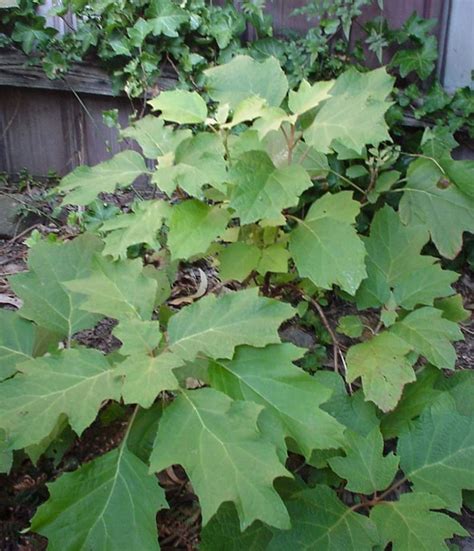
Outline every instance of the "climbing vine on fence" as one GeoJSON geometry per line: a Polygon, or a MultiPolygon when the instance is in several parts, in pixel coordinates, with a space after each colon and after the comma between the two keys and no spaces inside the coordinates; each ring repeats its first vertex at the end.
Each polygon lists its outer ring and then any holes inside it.
{"type": "Polygon", "coordinates": [[[47,537],[51,549],[158,549],[155,515],[168,504],[155,474],[173,465],[182,465],[198,498],[202,514],[201,549],[222,549],[232,539],[234,548],[277,549],[305,548],[370,550],[391,544],[394,550],[447,549],[446,539],[468,534],[455,518],[464,503],[472,507],[474,438],[471,371],[455,371],[456,355],[453,344],[463,338],[459,325],[468,315],[453,287],[459,275],[444,268],[439,258],[454,259],[462,247],[463,232],[473,231],[472,164],[451,159],[448,134],[426,130],[418,153],[408,155],[393,143],[384,117],[390,106],[393,80],[383,68],[363,74],[352,68],[334,80],[302,84],[290,91],[287,78],[274,57],[260,62],[241,56],[205,72],[209,104],[196,92],[180,90],[161,93],[149,102],[153,112],[122,132],[138,142],[143,154],[127,149],[99,166],[78,168],[62,180],[57,190],[64,205],[81,206],[82,218],[103,194],[128,188],[144,174],[161,193],[145,200],[139,198],[126,213],[115,208],[78,237],[65,241],[36,240],[29,253],[28,270],[9,279],[23,306],[18,312],[2,311],[0,409],[3,471],[10,468],[13,453],[23,449],[34,461],[67,429],[79,435],[94,422],[106,402],[127,404],[128,425],[119,447],[59,477],[48,486],[49,498],[36,512],[30,529],[47,537]],[[301,323],[310,310],[323,321],[333,349],[328,366],[304,369],[312,352],[280,339],[281,326],[301,323]],[[202,261],[218,273],[220,284],[175,306],[168,296],[178,269],[202,261]],[[122,346],[109,355],[80,345],[78,335],[106,316],[117,321],[113,333],[122,346]],[[329,290],[353,310],[334,328],[324,312],[329,290]],[[306,468],[295,472],[287,457],[300,457],[306,468]],[[352,338],[349,345],[341,343],[343,333],[352,338]]]}

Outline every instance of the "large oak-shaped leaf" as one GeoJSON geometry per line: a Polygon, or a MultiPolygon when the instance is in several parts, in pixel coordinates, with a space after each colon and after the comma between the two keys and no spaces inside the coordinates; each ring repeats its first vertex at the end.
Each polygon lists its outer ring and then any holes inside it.
{"type": "Polygon", "coordinates": [[[305,219],[298,222],[298,227],[290,233],[290,252],[302,277],[307,277],[318,287],[329,289],[335,284],[351,294],[355,293],[366,274],[364,262],[365,250],[364,246],[353,226],[360,207],[359,203],[353,200],[351,192],[341,192],[333,195],[327,194],[320,199],[314,202],[305,219]]]}
{"type": "Polygon", "coordinates": [[[379,428],[375,427],[365,436],[352,431],[346,431],[345,457],[334,457],[327,460],[331,468],[340,477],[347,480],[346,490],[357,493],[371,494],[378,490],[385,490],[393,480],[398,470],[398,459],[392,452],[384,457],[383,452],[384,442],[379,428]]]}
{"type": "Polygon", "coordinates": [[[299,448],[309,460],[313,449],[339,448],[342,442],[343,426],[327,413],[318,407],[330,398],[332,391],[319,383],[306,373],[292,363],[301,357],[303,351],[291,344],[286,343],[259,349],[244,346],[237,349],[231,361],[220,360],[213,362],[210,371],[211,384],[235,399],[253,401],[266,407],[280,420],[284,428],[285,436],[292,438],[299,448]]]}
{"type": "Polygon", "coordinates": [[[161,228],[165,219],[167,219],[171,211],[170,207],[166,202],[157,200],[158,201],[146,201],[138,203],[133,207],[133,212],[125,214],[121,214],[104,222],[99,229],[100,232],[108,234],[104,237],[105,246],[103,252],[104,255],[110,255],[113,259],[122,258],[127,258],[127,250],[131,245],[145,244],[154,249],[159,249],[160,245],[158,241],[157,234],[161,228]]]}
{"type": "Polygon", "coordinates": [[[448,551],[448,547],[445,541],[456,534],[464,536],[468,534],[456,520],[440,512],[431,511],[430,509],[444,509],[444,502],[436,496],[426,493],[416,493],[402,494],[398,501],[387,501],[375,506],[371,512],[370,518],[376,525],[384,546],[391,542],[393,551],[448,551]]]}
{"type": "Polygon", "coordinates": [[[374,524],[366,517],[353,511],[339,500],[335,492],[327,486],[319,485],[314,489],[304,490],[297,493],[286,503],[291,517],[292,526],[290,530],[275,532],[267,551],[274,551],[304,549],[319,551],[371,551],[378,542],[377,530],[374,524]]]}
{"type": "Polygon", "coordinates": [[[33,519],[31,529],[48,538],[48,549],[55,551],[75,551],[79,549],[94,551],[126,549],[130,551],[159,550],[158,537],[156,526],[156,514],[158,510],[167,507],[164,493],[155,477],[147,473],[147,466],[123,445],[120,449],[116,449],[82,466],[76,471],[64,474],[47,487],[51,496],[46,503],[40,506],[33,519]]]}
{"type": "Polygon", "coordinates": [[[241,531],[251,525],[254,520],[261,520],[270,525],[285,529],[289,527],[288,513],[273,486],[274,478],[290,475],[279,461],[274,446],[257,431],[257,419],[262,407],[250,402],[235,402],[222,393],[207,388],[183,393],[163,412],[150,461],[152,471],[159,471],[177,463],[184,467],[200,500],[204,526],[215,513],[223,502],[233,501],[239,515],[241,531]]]}
{"type": "Polygon", "coordinates": [[[66,414],[73,430],[79,434],[93,422],[103,401],[109,399],[119,399],[121,383],[119,379],[104,356],[99,351],[83,349],[68,349],[55,356],[47,356],[28,361],[19,366],[20,373],[0,385],[0,426],[6,430],[10,449],[19,449],[39,442],[50,434],[62,414],[66,414]]]}
{"type": "Polygon", "coordinates": [[[462,246],[462,236],[465,231],[474,232],[474,198],[464,194],[459,188],[447,181],[439,166],[429,159],[418,159],[410,165],[407,176],[408,180],[400,204],[400,216],[405,225],[422,224],[429,230],[432,239],[442,256],[453,258],[458,254],[462,246]]]}
{"type": "Polygon", "coordinates": [[[267,101],[268,106],[279,107],[288,91],[288,81],[277,60],[271,57],[262,62],[257,61],[248,56],[238,55],[231,62],[205,71],[207,79],[207,87],[210,97],[214,100],[224,104],[227,103],[233,109],[242,101],[253,96],[257,96],[267,101]]]}
{"type": "Polygon", "coordinates": [[[71,281],[64,279],[63,284],[67,290],[76,294],[83,298],[82,307],[89,312],[98,313],[117,319],[128,319],[133,318],[146,320],[150,319],[153,310],[157,284],[156,280],[146,276],[143,267],[142,259],[126,260],[116,262],[96,254],[88,277],[75,279],[71,281]]]}
{"type": "Polygon", "coordinates": [[[456,352],[450,341],[463,340],[463,335],[457,324],[442,317],[442,312],[435,308],[424,307],[416,310],[391,327],[390,331],[395,334],[409,344],[419,354],[423,356],[432,364],[441,369],[454,369],[456,358],[456,352]]]}
{"type": "Polygon", "coordinates": [[[395,335],[388,332],[383,332],[367,341],[353,346],[348,350],[347,359],[348,381],[353,382],[356,378],[361,377],[364,394],[368,400],[373,401],[382,411],[386,412],[394,408],[400,399],[404,385],[415,380],[416,376],[412,368],[412,362],[406,355],[413,349],[410,345],[395,335]]]}
{"type": "Polygon", "coordinates": [[[432,305],[435,298],[447,296],[453,293],[451,285],[457,278],[457,273],[442,269],[436,258],[419,254],[430,237],[422,225],[404,226],[396,212],[391,207],[386,206],[377,212],[372,221],[370,235],[364,242],[367,250],[366,264],[368,277],[362,283],[357,295],[357,301],[360,308],[384,306],[393,296],[396,304],[411,310],[417,305],[432,305]]]}
{"type": "Polygon", "coordinates": [[[474,490],[474,424],[471,416],[462,415],[456,411],[455,407],[444,407],[434,406],[430,409],[425,411],[419,419],[411,424],[409,430],[400,435],[397,451],[400,458],[400,465],[406,476],[413,484],[416,491],[427,492],[440,497],[448,508],[454,511],[459,511],[462,503],[462,489],[474,490]]]}
{"type": "Polygon", "coordinates": [[[366,144],[376,145],[390,138],[384,116],[391,104],[385,99],[391,91],[394,79],[387,74],[384,68],[366,73],[359,73],[355,69],[351,69],[339,77],[330,91],[331,96],[320,109],[310,127],[305,131],[304,136],[306,143],[322,153],[329,153],[331,144],[336,140],[341,142],[347,147],[360,153],[366,144]]]}
{"type": "Polygon", "coordinates": [[[173,153],[181,142],[187,138],[191,137],[192,133],[190,129],[176,129],[171,125],[165,125],[163,119],[157,117],[153,115],[148,115],[135,122],[121,132],[122,137],[135,139],[142,149],[143,153],[147,158],[154,159],[161,157],[169,153],[173,153]]]}
{"type": "Polygon", "coordinates": [[[290,305],[271,299],[258,296],[258,289],[254,288],[224,295],[218,298],[214,295],[210,295],[183,309],[170,320],[168,328],[169,342],[172,351],[185,360],[192,360],[200,351],[212,358],[231,358],[236,346],[246,344],[258,347],[280,342],[278,331],[279,326],[287,319],[293,317],[295,311],[290,305]]]}
{"type": "Polygon", "coordinates": [[[148,102],[153,110],[157,110],[161,111],[161,116],[164,120],[174,122],[181,124],[195,124],[204,122],[207,117],[207,107],[203,98],[196,92],[192,92],[183,90],[162,91],[159,95],[148,102]]]}
{"type": "Polygon", "coordinates": [[[302,192],[311,187],[311,180],[303,167],[299,165],[292,165],[276,168],[268,154],[262,151],[250,151],[242,155],[230,173],[230,180],[234,185],[230,205],[235,211],[236,216],[239,216],[242,224],[248,224],[263,219],[278,219],[281,215],[282,210],[296,205],[302,192]]]}
{"type": "Polygon", "coordinates": [[[223,234],[231,216],[228,210],[219,206],[210,206],[196,199],[192,199],[181,203],[173,208],[170,223],[168,239],[168,245],[173,259],[187,259],[195,255],[205,253],[213,241],[223,234]]]}
{"type": "Polygon", "coordinates": [[[64,244],[41,241],[31,249],[28,261],[29,272],[13,276],[10,280],[13,290],[23,301],[21,312],[22,316],[33,321],[43,328],[63,337],[69,338],[78,331],[94,325],[99,317],[80,309],[82,301],[81,297],[74,295],[62,286],[62,282],[73,279],[86,277],[90,274],[93,257],[102,246],[99,240],[91,235],[86,234],[64,244]]]}
{"type": "Polygon", "coordinates": [[[66,194],[63,202],[66,204],[79,205],[86,205],[94,201],[99,193],[110,193],[114,192],[117,186],[122,188],[131,185],[138,176],[148,172],[143,157],[135,151],[128,150],[117,154],[113,158],[92,167],[86,166],[80,166],[61,180],[58,191],[66,194]]]}
{"type": "Polygon", "coordinates": [[[31,323],[22,318],[15,312],[4,310],[0,310],[0,325],[1,329],[0,336],[0,380],[8,377],[15,373],[17,364],[31,358],[33,352],[35,336],[35,326],[31,323]]]}

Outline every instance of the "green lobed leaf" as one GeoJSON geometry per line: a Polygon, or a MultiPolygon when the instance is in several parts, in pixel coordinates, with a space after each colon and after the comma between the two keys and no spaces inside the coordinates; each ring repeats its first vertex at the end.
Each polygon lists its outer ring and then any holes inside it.
{"type": "Polygon", "coordinates": [[[232,110],[242,101],[253,96],[259,97],[267,101],[268,106],[279,107],[288,91],[288,81],[277,60],[271,56],[261,63],[248,56],[238,55],[232,59],[229,63],[203,71],[207,78],[207,89],[211,98],[223,104],[228,103],[232,110]]]}
{"type": "Polygon", "coordinates": [[[339,320],[337,328],[337,332],[343,334],[352,338],[358,338],[362,335],[364,328],[363,322],[359,316],[353,315],[348,315],[346,316],[342,316],[339,320]]]}
{"type": "Polygon", "coordinates": [[[35,326],[31,323],[20,317],[18,313],[6,310],[0,310],[0,324],[1,328],[0,339],[0,380],[10,377],[16,372],[16,365],[21,362],[31,358],[33,353],[35,338],[35,326]]]}
{"type": "Polygon", "coordinates": [[[123,319],[112,331],[112,334],[123,343],[120,349],[120,355],[129,356],[137,354],[146,354],[151,356],[154,350],[158,345],[162,337],[160,329],[160,325],[158,321],[144,321],[140,319],[123,319]]]}
{"type": "Polygon", "coordinates": [[[182,141],[192,136],[192,132],[188,129],[182,130],[175,130],[172,125],[165,125],[163,119],[157,117],[152,115],[148,115],[135,122],[128,128],[122,130],[121,135],[126,138],[131,138],[137,141],[143,151],[143,153],[147,158],[154,159],[164,156],[169,153],[174,153],[176,149],[182,141]]]}
{"type": "Polygon", "coordinates": [[[153,35],[158,36],[163,35],[169,37],[174,38],[179,36],[178,29],[189,20],[189,14],[181,7],[170,0],[155,0],[150,6],[148,15],[153,17],[148,21],[152,28],[153,35]]]}
{"type": "Polygon", "coordinates": [[[127,251],[130,246],[141,244],[145,244],[154,249],[159,249],[160,245],[156,235],[163,225],[163,221],[169,217],[171,209],[167,203],[163,201],[155,200],[157,201],[145,201],[134,204],[133,213],[122,214],[104,222],[100,227],[99,231],[107,234],[104,238],[105,247],[102,254],[111,256],[115,259],[120,258],[127,258],[127,251]]]}
{"type": "Polygon", "coordinates": [[[173,90],[161,92],[157,97],[147,101],[154,111],[161,111],[161,116],[164,120],[174,122],[181,124],[195,124],[204,122],[207,117],[207,107],[203,98],[196,92],[192,92],[184,90],[173,90]]]}
{"type": "Polygon", "coordinates": [[[415,48],[405,49],[397,51],[391,61],[391,65],[399,67],[400,75],[405,77],[414,71],[422,80],[426,80],[435,69],[435,64],[438,58],[438,44],[435,36],[430,36],[423,41],[423,45],[419,48],[415,48]]]}
{"type": "Polygon", "coordinates": [[[386,99],[392,88],[394,79],[387,74],[384,67],[367,73],[358,73],[354,68],[347,71],[338,78],[330,91],[331,96],[324,104],[318,112],[312,124],[304,133],[305,142],[322,153],[329,153],[332,143],[336,140],[340,140],[347,147],[353,149],[357,152],[361,152],[366,144],[377,145],[386,140],[390,141],[387,125],[383,116],[390,106],[386,99]]]}
{"type": "Polygon", "coordinates": [[[454,369],[456,358],[456,352],[450,341],[463,340],[463,335],[457,324],[442,317],[442,312],[434,308],[425,307],[414,311],[409,314],[390,328],[390,332],[401,338],[419,354],[423,356],[432,364],[441,369],[454,369]]]}
{"type": "Polygon", "coordinates": [[[130,404],[130,403],[137,404],[145,408],[149,408],[153,403],[160,392],[167,390],[176,390],[180,387],[178,381],[172,369],[181,366],[183,362],[176,356],[166,352],[164,352],[155,357],[141,353],[130,356],[120,363],[116,370],[117,375],[122,376],[123,380],[122,395],[125,403],[130,404]]]}
{"type": "Polygon", "coordinates": [[[92,167],[86,166],[80,166],[61,180],[58,191],[65,194],[63,201],[64,204],[78,205],[87,205],[95,200],[99,193],[111,193],[115,191],[116,187],[124,188],[130,186],[135,180],[139,176],[148,172],[143,157],[138,153],[132,150],[128,150],[116,154],[113,158],[92,167]]]}
{"type": "Polygon", "coordinates": [[[234,186],[231,197],[230,205],[235,211],[235,215],[239,216],[242,224],[248,224],[263,219],[276,219],[280,217],[283,209],[296,205],[302,192],[311,187],[312,183],[304,168],[299,165],[291,165],[280,168],[276,168],[269,156],[264,151],[250,151],[241,156],[230,172],[230,181],[234,186]]]}
{"type": "Polygon", "coordinates": [[[291,111],[297,115],[301,115],[310,110],[316,107],[323,101],[331,97],[331,90],[334,84],[334,81],[320,81],[310,85],[306,80],[302,80],[300,85],[298,91],[290,91],[289,94],[288,105],[291,111]]]}
{"type": "Polygon", "coordinates": [[[456,520],[442,513],[431,511],[431,509],[441,509],[445,507],[443,501],[437,497],[427,493],[414,492],[401,495],[398,501],[384,502],[375,506],[371,511],[370,518],[376,525],[384,546],[391,542],[393,551],[447,551],[448,547],[445,541],[455,535],[469,535],[456,520]]]}
{"type": "Polygon", "coordinates": [[[279,343],[278,328],[285,320],[294,316],[294,310],[290,305],[271,299],[258,296],[258,288],[251,288],[246,290],[231,292],[220,297],[209,295],[182,310],[170,319],[168,330],[169,345],[172,351],[185,360],[192,360],[200,351],[212,358],[231,358],[236,346],[245,344],[257,347],[263,347],[269,344],[279,343]]]}
{"type": "Polygon", "coordinates": [[[462,489],[470,490],[474,489],[474,424],[471,416],[466,416],[458,413],[454,407],[435,407],[424,411],[418,420],[411,423],[409,430],[401,434],[398,443],[397,452],[400,458],[400,465],[407,478],[411,481],[416,492],[427,492],[439,497],[447,508],[453,511],[459,511],[462,503],[462,489]]]}
{"type": "Polygon", "coordinates": [[[82,308],[90,312],[102,314],[117,319],[139,319],[146,320],[150,319],[153,310],[157,284],[155,280],[145,275],[142,259],[128,260],[122,260],[118,262],[114,262],[97,254],[93,261],[88,277],[63,282],[64,287],[69,291],[83,297],[82,308]]]}
{"type": "Polygon", "coordinates": [[[327,460],[331,468],[340,477],[347,480],[346,489],[356,493],[371,494],[376,491],[386,489],[393,480],[397,472],[399,460],[393,453],[383,456],[384,441],[379,428],[375,427],[366,436],[350,431],[346,431],[346,440],[344,445],[345,457],[334,457],[327,460]]]}
{"type": "Polygon", "coordinates": [[[448,258],[454,258],[462,248],[462,236],[464,231],[474,231],[474,218],[472,214],[474,207],[474,198],[466,196],[455,185],[439,185],[444,175],[436,164],[428,159],[418,159],[409,166],[407,176],[408,180],[400,204],[400,215],[402,222],[409,225],[423,224],[430,233],[433,241],[441,255],[448,258]]]}
{"type": "Polygon", "coordinates": [[[147,473],[147,466],[123,445],[121,447],[83,465],[76,471],[64,474],[48,486],[50,497],[47,502],[40,506],[32,520],[31,529],[48,538],[48,549],[55,551],[74,551],[80,549],[95,551],[110,549],[126,549],[132,551],[159,550],[156,522],[156,514],[159,509],[167,508],[164,492],[159,486],[156,477],[147,473]]]}
{"type": "Polygon", "coordinates": [[[428,235],[421,225],[404,226],[396,212],[386,205],[375,214],[371,227],[370,236],[364,240],[367,253],[367,278],[362,283],[356,297],[359,308],[375,307],[385,305],[393,299],[395,304],[411,310],[418,305],[432,305],[435,298],[442,297],[454,293],[451,285],[458,277],[455,272],[443,270],[435,258],[419,254],[428,239],[428,235]]]}
{"type": "Polygon", "coordinates": [[[381,421],[381,429],[385,439],[392,438],[398,436],[409,427],[409,422],[419,416],[424,410],[432,405],[443,394],[440,390],[436,388],[436,384],[442,376],[439,370],[431,366],[427,365],[417,373],[417,380],[409,384],[404,387],[402,396],[396,408],[387,415],[384,416],[381,421]]]}
{"type": "Polygon", "coordinates": [[[298,492],[286,503],[292,522],[292,529],[275,533],[267,551],[280,551],[284,549],[305,549],[317,551],[371,551],[378,542],[377,530],[373,522],[366,517],[353,511],[341,502],[334,491],[326,486],[320,485],[313,489],[298,492]]]}
{"type": "Polygon", "coordinates": [[[347,364],[347,379],[351,384],[356,378],[361,377],[364,394],[367,399],[372,401],[384,412],[392,410],[397,404],[401,396],[404,385],[416,379],[412,366],[412,362],[406,355],[413,349],[410,345],[395,335],[389,332],[383,332],[367,341],[353,346],[348,350],[346,358],[347,364]]]}
{"type": "Polygon", "coordinates": [[[435,300],[434,305],[437,309],[441,310],[443,318],[458,323],[460,323],[469,319],[470,315],[469,311],[464,308],[463,302],[463,298],[461,294],[457,294],[452,296],[435,300]]]}
{"type": "Polygon", "coordinates": [[[62,282],[70,279],[87,277],[91,272],[94,255],[102,248],[101,242],[95,237],[89,234],[85,234],[65,243],[54,243],[47,241],[40,241],[32,247],[29,254],[28,263],[29,272],[16,275],[10,278],[10,283],[13,289],[23,302],[21,310],[21,316],[33,321],[39,326],[62,337],[71,338],[74,333],[83,329],[93,326],[99,318],[84,310],[81,310],[82,298],[75,296],[62,286],[62,282]]]}
{"type": "Polygon", "coordinates": [[[183,465],[199,498],[205,526],[223,502],[234,501],[239,517],[241,530],[245,530],[254,520],[261,520],[270,525],[285,529],[289,527],[288,513],[273,486],[274,478],[290,476],[278,459],[274,446],[261,435],[257,428],[257,419],[262,408],[251,402],[234,402],[224,394],[208,388],[183,393],[163,412],[150,461],[152,471],[158,471],[177,463],[183,465]]]}
{"type": "Polygon", "coordinates": [[[232,361],[217,360],[212,362],[209,373],[211,385],[236,400],[253,401],[266,407],[281,421],[285,435],[293,440],[307,459],[315,449],[339,448],[342,442],[343,428],[334,418],[318,407],[331,397],[331,390],[323,386],[306,373],[292,363],[300,358],[304,351],[289,343],[272,345],[259,349],[244,346],[237,348],[232,361]]]}
{"type": "Polygon", "coordinates": [[[259,551],[266,549],[272,537],[270,529],[261,522],[255,522],[243,532],[240,531],[239,520],[235,507],[230,503],[224,503],[203,529],[201,533],[200,551],[220,551],[223,549],[230,551],[259,551]]]}
{"type": "Polygon", "coordinates": [[[30,360],[18,366],[20,373],[0,385],[0,427],[5,428],[10,449],[19,449],[39,442],[51,432],[62,414],[66,414],[73,430],[79,434],[93,422],[103,401],[107,399],[120,399],[120,381],[104,356],[96,350],[78,349],[68,349],[55,356],[47,356],[30,360]]]}
{"type": "Polygon", "coordinates": [[[183,201],[183,202],[173,207],[170,220],[168,239],[168,245],[171,252],[171,256],[173,260],[180,259],[188,259],[193,256],[205,253],[211,244],[213,242],[224,233],[231,216],[229,212],[226,208],[219,206],[211,206],[195,199],[183,201]]]}
{"type": "Polygon", "coordinates": [[[365,251],[363,244],[353,226],[360,207],[359,203],[352,199],[352,193],[344,191],[333,195],[327,194],[313,203],[304,221],[300,220],[296,229],[290,233],[290,252],[301,277],[307,277],[316,285],[325,289],[330,289],[335,283],[350,294],[354,294],[366,275],[364,263],[365,251]]]}
{"type": "Polygon", "coordinates": [[[221,191],[225,190],[224,183],[227,179],[227,170],[224,155],[224,147],[219,137],[213,134],[202,133],[184,140],[176,149],[173,162],[161,162],[152,179],[159,188],[170,196],[179,187],[192,196],[202,197],[202,186],[208,184],[221,191]]]}

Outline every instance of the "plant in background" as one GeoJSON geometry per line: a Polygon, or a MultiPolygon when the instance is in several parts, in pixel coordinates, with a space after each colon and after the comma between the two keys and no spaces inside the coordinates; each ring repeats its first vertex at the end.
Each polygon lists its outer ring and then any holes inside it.
{"type": "Polygon", "coordinates": [[[392,145],[385,118],[394,82],[384,69],[363,73],[351,69],[332,81],[304,82],[295,90],[289,90],[287,77],[273,57],[261,63],[242,55],[205,72],[210,105],[196,92],[180,90],[160,93],[149,105],[159,116],[147,115],[123,133],[139,142],[144,155],[128,150],[97,166],[77,168],[58,185],[65,205],[93,205],[99,195],[128,187],[144,173],[164,194],[162,198],[136,202],[130,212],[111,213],[87,232],[68,242],[40,241],[31,247],[28,272],[9,279],[23,306],[18,313],[2,311],[0,409],[3,470],[9,470],[14,450],[23,450],[36,460],[68,426],[79,436],[110,401],[129,404],[127,429],[119,446],[49,484],[50,499],[37,510],[30,528],[46,536],[52,549],[158,549],[155,516],[168,503],[154,473],[181,463],[198,497],[202,514],[201,549],[222,549],[231,538],[236,548],[280,549],[299,548],[370,550],[392,544],[393,549],[418,551],[420,540],[437,549],[447,549],[445,539],[467,533],[453,517],[474,491],[474,412],[472,405],[473,372],[455,370],[456,353],[452,343],[463,338],[458,325],[467,315],[452,287],[458,276],[423,251],[429,241],[444,258],[454,258],[461,248],[463,231],[473,231],[474,196],[466,162],[452,160],[448,145],[437,132],[425,132],[420,154],[409,157],[392,145]],[[314,376],[295,365],[307,351],[279,338],[281,324],[297,324],[308,308],[318,315],[332,341],[332,370],[306,362],[314,376]],[[203,259],[217,270],[222,284],[174,311],[167,303],[177,268],[203,259]],[[110,355],[78,345],[77,334],[106,316],[118,322],[113,332],[122,346],[110,355]],[[358,313],[340,321],[337,331],[355,339],[346,351],[324,312],[324,295],[332,290],[358,313]],[[287,457],[297,455],[307,468],[294,473],[287,457]],[[143,264],[137,244],[153,256],[153,264],[143,264]],[[155,170],[148,169],[143,157],[157,161],[155,170]]]}

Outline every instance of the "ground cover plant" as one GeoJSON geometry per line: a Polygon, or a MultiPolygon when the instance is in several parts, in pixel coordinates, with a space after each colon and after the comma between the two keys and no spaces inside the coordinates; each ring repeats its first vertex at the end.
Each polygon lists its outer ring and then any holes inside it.
{"type": "Polygon", "coordinates": [[[455,518],[463,506],[472,507],[474,440],[471,371],[455,371],[456,354],[453,343],[463,338],[459,325],[468,315],[453,287],[459,275],[443,266],[461,251],[463,232],[473,231],[472,162],[452,160],[449,133],[426,130],[418,154],[407,154],[392,142],[386,120],[394,81],[383,68],[363,74],[351,68],[335,80],[302,84],[292,91],[276,58],[258,62],[245,55],[206,71],[208,103],[196,92],[181,90],[163,92],[149,102],[153,112],[123,131],[123,136],[137,141],[143,154],[128,150],[95,167],[80,167],[62,179],[57,190],[64,206],[80,207],[70,216],[86,230],[72,240],[31,239],[27,272],[12,276],[9,283],[24,305],[16,312],[2,310],[0,409],[1,467],[6,473],[23,452],[35,462],[68,432],[79,435],[115,403],[128,424],[115,449],[63,474],[48,486],[49,497],[32,518],[31,530],[48,538],[49,549],[158,549],[156,514],[168,504],[155,474],[181,464],[199,501],[202,520],[200,549],[221,549],[231,541],[235,549],[315,548],[328,549],[448,549],[446,539],[468,534],[455,518]],[[333,349],[326,364],[306,349],[281,340],[282,328],[303,325],[316,317],[333,349]],[[184,265],[217,273],[219,282],[181,300],[170,300],[170,287],[184,265]],[[105,195],[129,187],[144,174],[157,189],[147,198],[140,196],[125,213],[118,208],[97,210],[105,195]],[[122,346],[109,354],[82,345],[80,334],[105,318],[116,320],[113,334],[122,346]],[[330,293],[352,311],[332,327],[324,312],[330,293]]]}

